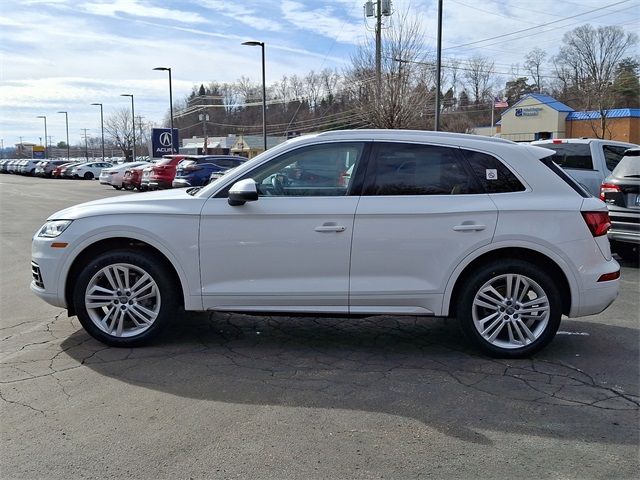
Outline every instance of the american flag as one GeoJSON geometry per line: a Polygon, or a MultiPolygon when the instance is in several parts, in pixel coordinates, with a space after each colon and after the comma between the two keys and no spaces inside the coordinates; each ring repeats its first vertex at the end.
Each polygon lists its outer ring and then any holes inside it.
{"type": "Polygon", "coordinates": [[[509,106],[506,100],[502,100],[497,97],[495,97],[494,100],[494,108],[505,108],[509,106]]]}

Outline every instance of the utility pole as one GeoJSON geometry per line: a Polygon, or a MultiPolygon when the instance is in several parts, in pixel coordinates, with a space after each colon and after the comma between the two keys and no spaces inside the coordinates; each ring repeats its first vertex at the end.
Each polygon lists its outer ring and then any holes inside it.
{"type": "Polygon", "coordinates": [[[207,114],[205,109],[205,113],[203,113],[199,114],[199,120],[203,122],[203,150],[202,154],[205,155],[208,153],[208,148],[207,127],[207,123],[209,120],[209,114],[207,114]]]}
{"type": "Polygon", "coordinates": [[[87,161],[89,160],[88,151],[88,137],[87,133],[88,129],[86,128],[82,129],[83,131],[83,135],[85,142],[85,157],[87,161]]]}
{"type": "MultiPolygon", "coordinates": [[[[139,134],[139,141],[140,139],[139,145],[140,143],[140,148],[142,151],[142,138],[143,140],[142,133],[142,122],[143,118],[144,117],[140,116],[135,117],[137,118],[140,136],[139,134]]],[[[134,133],[135,131],[135,122],[134,124],[134,133]]]]}
{"type": "Polygon", "coordinates": [[[436,86],[435,115],[434,130],[439,132],[440,126],[440,99],[441,77],[441,63],[442,41],[442,20],[443,0],[438,0],[438,30],[437,43],[436,86]]]}
{"type": "Polygon", "coordinates": [[[377,102],[381,102],[382,80],[382,33],[381,33],[383,24],[382,20],[383,16],[391,16],[391,0],[375,0],[375,7],[373,0],[368,0],[364,5],[365,18],[375,17],[375,61],[377,102]]]}

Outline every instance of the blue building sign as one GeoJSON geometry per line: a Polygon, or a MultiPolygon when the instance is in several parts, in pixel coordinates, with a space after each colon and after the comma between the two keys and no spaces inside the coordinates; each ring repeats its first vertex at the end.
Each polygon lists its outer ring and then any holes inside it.
{"type": "Polygon", "coordinates": [[[171,134],[171,128],[152,128],[152,157],[159,158],[166,154],[178,153],[179,149],[179,138],[178,129],[173,128],[173,137],[171,134]],[[173,152],[172,149],[172,138],[173,140],[173,152]]]}

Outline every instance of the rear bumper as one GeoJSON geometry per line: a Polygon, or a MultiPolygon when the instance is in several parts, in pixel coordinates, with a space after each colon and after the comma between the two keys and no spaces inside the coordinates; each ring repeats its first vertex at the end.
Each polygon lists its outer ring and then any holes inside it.
{"type": "Polygon", "coordinates": [[[628,243],[640,244],[640,233],[620,230],[611,230],[607,233],[609,240],[614,241],[628,243]]]}
{"type": "Polygon", "coordinates": [[[172,188],[172,182],[173,181],[169,180],[151,179],[149,182],[149,187],[153,189],[167,189],[172,188]]]}

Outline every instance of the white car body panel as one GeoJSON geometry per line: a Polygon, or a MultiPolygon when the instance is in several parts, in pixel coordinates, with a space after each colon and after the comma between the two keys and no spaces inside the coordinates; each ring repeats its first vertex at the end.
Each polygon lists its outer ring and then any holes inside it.
{"type": "Polygon", "coordinates": [[[251,306],[267,309],[281,309],[298,311],[298,307],[305,307],[304,311],[313,310],[348,313],[349,261],[354,218],[358,197],[301,197],[295,198],[271,197],[248,203],[239,207],[231,207],[225,198],[212,198],[206,203],[202,213],[200,243],[201,260],[203,265],[202,276],[203,303],[206,309],[241,308],[251,306]],[[319,227],[331,225],[345,228],[341,231],[315,231],[319,227]]]}
{"type": "Polygon", "coordinates": [[[486,194],[460,195],[400,196],[396,197],[378,196],[363,196],[358,204],[353,241],[350,286],[350,303],[353,312],[371,313],[383,307],[389,311],[399,307],[403,309],[419,307],[416,313],[441,315],[442,295],[452,270],[467,255],[490,242],[493,236],[498,216],[495,205],[486,194]],[[459,226],[463,228],[478,228],[478,230],[453,230],[459,226]]]}

